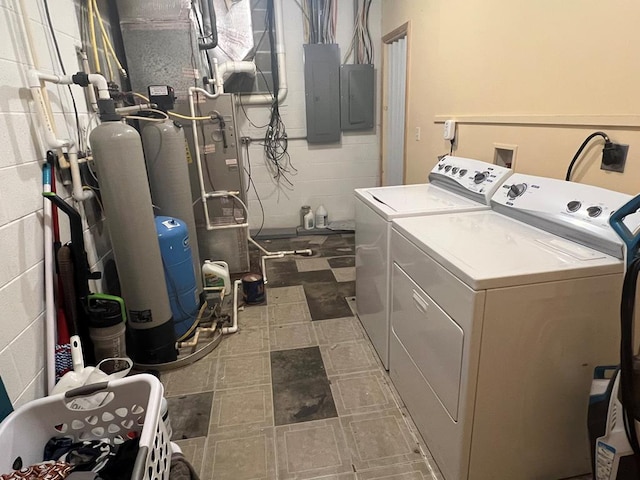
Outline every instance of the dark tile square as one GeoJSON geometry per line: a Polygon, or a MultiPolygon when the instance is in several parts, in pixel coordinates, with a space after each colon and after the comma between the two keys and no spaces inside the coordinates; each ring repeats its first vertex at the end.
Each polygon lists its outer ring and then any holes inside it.
{"type": "Polygon", "coordinates": [[[347,296],[353,296],[355,293],[355,282],[347,282],[339,283],[334,280],[333,282],[321,282],[303,285],[312,320],[320,320],[353,316],[352,312],[345,298],[347,296]]]}
{"type": "Polygon", "coordinates": [[[319,348],[319,347],[304,348],[271,352],[271,365],[275,426],[329,418],[338,416],[319,348]]]}
{"type": "Polygon", "coordinates": [[[335,278],[331,270],[323,270],[304,272],[298,272],[294,262],[293,266],[296,270],[295,272],[287,271],[280,271],[274,270],[272,275],[272,270],[267,262],[268,282],[268,287],[278,287],[304,285],[314,284],[320,282],[335,282],[335,278]]]}
{"type": "Polygon", "coordinates": [[[328,262],[331,268],[336,268],[355,267],[355,256],[343,256],[341,257],[337,257],[328,259],[328,262]]]}
{"type": "Polygon", "coordinates": [[[170,422],[173,432],[171,440],[182,440],[191,438],[207,436],[209,427],[213,396],[213,392],[202,393],[172,397],[167,398],[170,422]]]}
{"type": "Polygon", "coordinates": [[[356,295],[355,288],[355,281],[350,281],[348,282],[342,282],[338,283],[338,290],[343,297],[353,297],[356,295]]]}

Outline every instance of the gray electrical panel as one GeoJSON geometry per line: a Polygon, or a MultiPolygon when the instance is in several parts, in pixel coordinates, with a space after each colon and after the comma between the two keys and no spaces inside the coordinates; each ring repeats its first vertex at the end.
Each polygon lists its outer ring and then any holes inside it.
{"type": "Polygon", "coordinates": [[[340,58],[338,44],[304,44],[305,63],[304,67],[305,77],[306,118],[307,122],[307,142],[312,143],[332,143],[339,142],[341,137],[340,122],[340,83],[339,78],[340,58]]]}
{"type": "Polygon", "coordinates": [[[373,64],[355,64],[353,65],[343,65],[340,67],[341,117],[341,129],[344,131],[357,130],[368,130],[374,127],[375,70],[373,64]]]}
{"type": "MultiPolygon", "coordinates": [[[[223,191],[236,191],[245,203],[247,202],[244,184],[244,170],[241,145],[238,137],[235,113],[235,97],[231,94],[224,94],[215,99],[207,99],[203,96],[198,96],[199,101],[196,105],[196,116],[211,116],[214,120],[197,122],[199,145],[205,188],[206,192],[223,191]]],[[[221,229],[207,230],[202,203],[196,200],[200,198],[200,189],[195,159],[191,121],[180,121],[184,125],[188,146],[191,187],[195,205],[194,210],[201,259],[218,260],[227,261],[231,273],[247,272],[249,268],[248,243],[248,228],[232,226],[246,222],[246,214],[241,204],[231,197],[222,197],[208,200],[209,213],[212,224],[226,227],[221,229]]],[[[190,115],[188,105],[181,103],[177,110],[184,115],[190,115]]]]}

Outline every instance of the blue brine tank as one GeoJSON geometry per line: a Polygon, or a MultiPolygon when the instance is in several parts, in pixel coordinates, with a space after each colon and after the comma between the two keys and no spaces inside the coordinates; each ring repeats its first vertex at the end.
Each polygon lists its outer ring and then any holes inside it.
{"type": "Polygon", "coordinates": [[[176,336],[179,341],[188,337],[194,330],[199,308],[199,301],[187,226],[183,221],[172,217],[156,216],[155,222],[164,269],[171,310],[173,315],[176,336]]]}

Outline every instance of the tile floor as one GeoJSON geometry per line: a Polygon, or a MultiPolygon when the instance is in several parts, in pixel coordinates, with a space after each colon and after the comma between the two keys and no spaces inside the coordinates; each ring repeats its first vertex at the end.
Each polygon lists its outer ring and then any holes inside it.
{"type": "Polygon", "coordinates": [[[267,261],[267,300],[264,305],[248,306],[239,314],[239,333],[224,337],[218,348],[205,358],[185,368],[162,374],[173,430],[173,439],[182,449],[204,480],[375,480],[425,480],[442,478],[410,419],[352,309],[355,290],[354,235],[302,236],[264,243],[270,249],[312,248],[312,257],[292,257],[267,261]]]}

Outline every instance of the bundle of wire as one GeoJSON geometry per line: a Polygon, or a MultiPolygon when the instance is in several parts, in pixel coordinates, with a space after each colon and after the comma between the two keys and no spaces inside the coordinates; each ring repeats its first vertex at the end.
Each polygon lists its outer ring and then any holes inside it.
{"type": "Polygon", "coordinates": [[[328,43],[335,43],[335,37],[337,18],[337,0],[301,0],[302,4],[297,0],[296,2],[303,12],[304,18],[304,29],[305,43],[321,44],[328,43]]]}
{"type": "Polygon", "coordinates": [[[355,16],[354,33],[349,47],[344,57],[343,63],[347,63],[348,59],[353,52],[354,55],[354,64],[369,64],[373,63],[373,44],[369,30],[369,14],[372,0],[355,0],[355,16]]]}
{"type": "MultiPolygon", "coordinates": [[[[271,67],[273,83],[273,97],[270,108],[271,111],[270,120],[266,128],[264,139],[264,148],[267,167],[268,167],[279,186],[293,187],[293,184],[288,176],[297,172],[291,163],[290,156],[288,152],[288,141],[285,126],[280,115],[279,108],[279,100],[278,96],[279,86],[278,61],[276,53],[273,48],[271,51],[271,67]]],[[[266,21],[270,44],[275,46],[275,30],[274,7],[273,0],[268,0],[267,6],[266,21]]]]}

